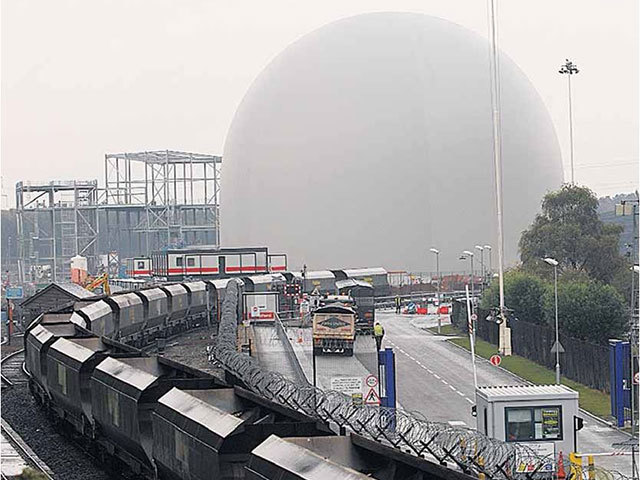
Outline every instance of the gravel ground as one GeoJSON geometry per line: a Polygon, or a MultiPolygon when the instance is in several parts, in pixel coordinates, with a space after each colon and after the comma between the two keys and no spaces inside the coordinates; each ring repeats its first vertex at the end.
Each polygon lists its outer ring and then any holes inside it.
{"type": "MultiPolygon", "coordinates": [[[[96,462],[69,439],[57,431],[56,427],[36,404],[26,385],[3,391],[1,408],[2,416],[33,450],[52,470],[58,479],[71,480],[108,480],[121,479],[122,477],[114,473],[108,473],[96,462]]],[[[215,343],[215,329],[204,328],[183,335],[169,342],[165,348],[164,356],[171,359],[217,376],[222,379],[224,378],[223,370],[208,362],[206,347],[215,343]]],[[[2,356],[22,347],[22,342],[16,342],[10,347],[2,347],[2,356]]]]}
{"type": "Polygon", "coordinates": [[[215,344],[216,338],[215,333],[218,328],[204,328],[182,335],[177,339],[169,342],[165,348],[164,356],[170,359],[214,375],[224,380],[224,374],[222,369],[208,362],[206,348],[207,346],[215,344]]]}
{"type": "Polygon", "coordinates": [[[36,404],[27,386],[23,386],[2,392],[2,416],[33,450],[51,469],[57,478],[67,480],[106,480],[119,479],[122,477],[107,473],[86,454],[68,439],[56,431],[55,427],[36,404]]]}

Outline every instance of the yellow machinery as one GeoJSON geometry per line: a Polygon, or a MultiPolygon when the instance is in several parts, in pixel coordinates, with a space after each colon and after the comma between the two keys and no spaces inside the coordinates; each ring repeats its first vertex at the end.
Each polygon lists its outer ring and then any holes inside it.
{"type": "Polygon", "coordinates": [[[89,283],[84,286],[84,288],[90,291],[93,291],[98,288],[102,286],[102,292],[107,295],[110,295],[109,278],[107,272],[101,275],[92,279],[90,279],[89,283]]]}

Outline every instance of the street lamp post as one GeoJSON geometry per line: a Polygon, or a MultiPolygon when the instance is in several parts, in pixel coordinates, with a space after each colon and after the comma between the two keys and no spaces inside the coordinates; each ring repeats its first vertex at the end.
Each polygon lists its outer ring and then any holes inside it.
{"type": "Polygon", "coordinates": [[[440,294],[441,288],[440,284],[441,282],[439,266],[439,250],[435,248],[431,248],[430,251],[435,254],[436,262],[436,268],[438,281],[437,286],[437,299],[438,331],[439,335],[441,332],[441,327],[440,304],[440,294]]]}
{"type": "Polygon", "coordinates": [[[480,251],[480,255],[481,255],[480,259],[481,265],[481,279],[482,277],[481,286],[481,294],[483,293],[484,287],[485,278],[484,259],[484,247],[480,246],[481,245],[476,245],[475,248],[476,249],[480,251]]]}
{"type": "Polygon", "coordinates": [[[562,65],[559,70],[559,74],[566,74],[568,79],[568,87],[569,109],[569,116],[570,138],[570,150],[571,172],[571,184],[574,185],[574,160],[573,137],[572,112],[571,75],[579,73],[579,71],[576,65],[567,59],[566,58],[566,63],[562,65]]]}
{"type": "Polygon", "coordinates": [[[492,272],[492,249],[491,245],[484,245],[484,249],[489,251],[488,252],[488,277],[491,278],[492,272]]]}
{"type": "Polygon", "coordinates": [[[544,258],[544,262],[554,267],[554,283],[555,305],[555,347],[556,363],[555,367],[556,379],[556,384],[560,384],[560,345],[559,338],[558,315],[558,298],[557,275],[557,269],[558,263],[555,259],[547,257],[548,258],[544,258]]]}
{"type": "MultiPolygon", "coordinates": [[[[463,251],[463,255],[464,255],[470,259],[470,263],[471,273],[470,277],[471,281],[471,311],[473,316],[475,303],[474,290],[474,253],[470,251],[463,251]]],[[[475,323],[473,330],[475,336],[476,327],[475,329],[475,323]]]]}

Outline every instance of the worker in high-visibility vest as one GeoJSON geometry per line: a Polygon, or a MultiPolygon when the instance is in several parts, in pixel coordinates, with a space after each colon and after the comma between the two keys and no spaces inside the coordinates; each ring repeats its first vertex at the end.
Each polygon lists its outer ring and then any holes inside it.
{"type": "Polygon", "coordinates": [[[374,337],[376,342],[376,346],[378,351],[381,349],[382,341],[383,338],[385,333],[383,326],[378,322],[376,322],[374,326],[374,337]]]}
{"type": "Polygon", "coordinates": [[[396,314],[400,314],[401,312],[401,300],[399,296],[396,296],[395,299],[395,304],[396,314]]]}

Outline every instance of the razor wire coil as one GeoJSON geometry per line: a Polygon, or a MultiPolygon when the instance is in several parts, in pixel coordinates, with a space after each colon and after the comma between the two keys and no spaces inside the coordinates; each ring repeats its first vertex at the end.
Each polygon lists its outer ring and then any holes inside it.
{"type": "MultiPolygon", "coordinates": [[[[254,358],[237,351],[237,306],[239,299],[238,283],[232,280],[227,284],[216,345],[209,349],[209,360],[218,363],[251,391],[269,400],[329,424],[333,424],[420,457],[431,458],[444,465],[454,465],[467,474],[494,480],[511,480],[516,477],[531,480],[550,477],[551,473],[545,468],[556,459],[538,455],[527,445],[502,441],[490,438],[472,429],[427,420],[422,414],[396,409],[353,404],[351,398],[342,393],[293,382],[277,372],[266,371],[254,358]],[[521,459],[526,459],[528,467],[526,472],[517,472],[517,464],[521,459]]],[[[617,472],[598,469],[597,479],[624,480],[625,476],[617,472]]],[[[578,477],[579,469],[570,469],[569,476],[578,477]]]]}

